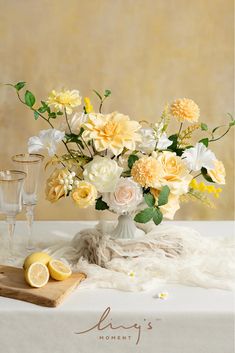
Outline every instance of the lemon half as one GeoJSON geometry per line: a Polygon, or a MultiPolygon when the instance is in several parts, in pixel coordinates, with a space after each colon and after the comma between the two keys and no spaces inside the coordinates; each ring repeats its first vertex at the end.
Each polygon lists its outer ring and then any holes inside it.
{"type": "Polygon", "coordinates": [[[59,260],[54,259],[49,262],[48,267],[51,277],[56,280],[61,281],[66,279],[70,277],[72,273],[70,266],[59,260]]]}
{"type": "Polygon", "coordinates": [[[35,262],[32,264],[26,269],[25,274],[25,279],[28,284],[32,287],[38,288],[42,287],[47,284],[50,274],[49,276],[49,271],[46,265],[40,262],[35,262]]]}

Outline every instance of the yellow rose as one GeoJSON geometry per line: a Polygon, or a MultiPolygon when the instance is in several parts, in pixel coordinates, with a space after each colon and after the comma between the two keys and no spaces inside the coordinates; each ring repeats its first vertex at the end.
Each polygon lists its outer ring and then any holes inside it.
{"type": "Polygon", "coordinates": [[[180,195],[188,192],[189,184],[193,177],[189,173],[189,171],[184,163],[182,159],[173,152],[165,151],[158,156],[157,160],[160,164],[161,168],[161,172],[158,182],[157,189],[164,185],[168,185],[172,193],[176,195],[180,195]]]}
{"type": "Polygon", "coordinates": [[[225,184],[225,180],[226,172],[223,164],[222,161],[217,160],[214,162],[215,168],[212,170],[208,170],[208,174],[214,182],[218,183],[219,184],[225,184]]]}
{"type": "MultiPolygon", "coordinates": [[[[165,219],[166,218],[172,220],[174,219],[174,216],[176,212],[180,207],[179,202],[179,196],[171,193],[169,195],[167,204],[164,205],[159,207],[165,219]]],[[[159,197],[160,190],[155,189],[151,188],[150,190],[156,201],[156,205],[158,201],[158,195],[159,197]]]]}
{"type": "Polygon", "coordinates": [[[55,170],[48,179],[46,183],[46,189],[45,191],[47,200],[53,203],[59,200],[61,197],[66,196],[66,194],[64,186],[64,179],[68,177],[69,171],[65,168],[63,169],[55,169],[55,170]]]}
{"type": "Polygon", "coordinates": [[[97,197],[97,191],[94,185],[93,185],[88,182],[84,181],[81,181],[77,184],[76,189],[74,189],[71,195],[74,202],[75,202],[78,207],[82,208],[86,208],[94,204],[97,197]]]}

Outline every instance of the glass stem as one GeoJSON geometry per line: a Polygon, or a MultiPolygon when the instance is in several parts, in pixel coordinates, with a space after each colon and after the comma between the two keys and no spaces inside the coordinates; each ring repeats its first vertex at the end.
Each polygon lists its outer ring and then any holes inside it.
{"type": "Polygon", "coordinates": [[[16,223],[15,218],[14,216],[7,216],[7,219],[6,219],[8,227],[8,234],[9,250],[10,256],[13,256],[14,254],[14,239],[15,223],[16,223]]]}
{"type": "Polygon", "coordinates": [[[27,248],[30,249],[33,247],[32,240],[33,223],[34,219],[34,205],[26,205],[26,216],[28,227],[28,235],[27,244],[27,248]]]}

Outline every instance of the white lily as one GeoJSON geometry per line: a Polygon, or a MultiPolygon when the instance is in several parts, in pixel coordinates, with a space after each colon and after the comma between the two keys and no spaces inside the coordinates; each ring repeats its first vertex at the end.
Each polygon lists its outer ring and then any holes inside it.
{"type": "Polygon", "coordinates": [[[167,138],[167,134],[164,132],[163,132],[158,141],[157,145],[157,149],[160,150],[164,150],[168,148],[173,142],[174,141],[172,141],[167,138]]]}
{"type": "Polygon", "coordinates": [[[214,161],[215,163],[216,158],[213,152],[206,147],[203,143],[197,143],[195,146],[184,151],[183,155],[182,153],[182,158],[186,164],[189,169],[193,171],[198,171],[203,167],[210,170],[215,168],[214,161]]]}
{"type": "Polygon", "coordinates": [[[65,132],[63,131],[58,130],[54,129],[50,129],[46,130],[42,130],[39,132],[39,136],[34,136],[29,138],[28,143],[28,152],[30,153],[34,153],[39,151],[43,149],[47,149],[48,151],[49,156],[53,156],[56,152],[56,148],[58,143],[60,143],[63,139],[65,135],[65,132]]]}

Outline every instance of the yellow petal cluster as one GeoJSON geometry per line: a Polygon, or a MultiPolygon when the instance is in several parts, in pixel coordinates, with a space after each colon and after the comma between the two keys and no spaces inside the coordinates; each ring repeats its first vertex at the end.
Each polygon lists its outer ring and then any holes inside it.
{"type": "Polygon", "coordinates": [[[97,197],[97,191],[95,187],[95,186],[88,182],[84,181],[80,181],[72,192],[71,196],[73,200],[79,208],[86,208],[94,204],[97,197]]]}
{"type": "Polygon", "coordinates": [[[154,158],[150,156],[151,157],[144,157],[136,161],[133,166],[131,170],[131,174],[135,182],[139,183],[142,187],[151,187],[155,188],[157,183],[157,185],[162,172],[160,163],[154,158]]]}
{"type": "Polygon", "coordinates": [[[87,114],[88,114],[94,111],[93,109],[93,105],[92,105],[90,100],[89,97],[84,97],[85,110],[87,114]]]}
{"type": "Polygon", "coordinates": [[[173,102],[170,109],[172,115],[182,122],[186,121],[193,122],[197,122],[199,119],[200,114],[200,110],[198,106],[193,100],[185,98],[181,98],[183,99],[178,99],[173,102]]]}
{"type": "Polygon", "coordinates": [[[59,200],[61,197],[66,196],[66,192],[64,186],[61,182],[63,180],[69,175],[69,171],[65,168],[61,169],[55,169],[54,171],[48,179],[46,183],[46,189],[45,191],[47,200],[53,203],[59,200]]]}
{"type": "Polygon", "coordinates": [[[49,106],[53,106],[56,111],[62,111],[66,109],[67,114],[71,114],[74,108],[80,105],[81,105],[81,98],[80,94],[78,90],[63,90],[59,92],[52,90],[48,98],[47,103],[49,106]]]}
{"type": "Polygon", "coordinates": [[[142,140],[138,132],[138,131],[141,126],[137,121],[133,121],[127,116],[117,112],[112,112],[114,113],[104,115],[102,114],[90,114],[86,123],[82,124],[85,130],[83,133],[83,137],[86,141],[93,140],[95,147],[97,151],[103,151],[109,149],[114,155],[118,155],[122,152],[124,148],[131,150],[135,150],[135,146],[136,142],[142,140]]]}
{"type": "Polygon", "coordinates": [[[222,189],[221,188],[217,188],[213,185],[207,185],[203,182],[198,183],[195,179],[193,179],[190,184],[190,187],[193,189],[201,192],[213,194],[215,198],[219,198],[220,194],[222,191],[222,189]]]}

